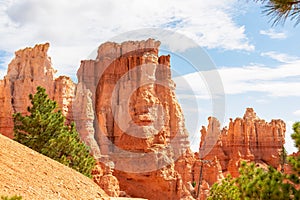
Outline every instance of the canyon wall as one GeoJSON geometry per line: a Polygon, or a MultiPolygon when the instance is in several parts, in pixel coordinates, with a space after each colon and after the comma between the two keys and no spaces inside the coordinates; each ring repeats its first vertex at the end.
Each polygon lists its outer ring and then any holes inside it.
{"type": "MultiPolygon", "coordinates": [[[[269,165],[278,168],[282,167],[280,157],[285,140],[284,141],[285,136],[286,126],[282,120],[271,120],[271,122],[266,122],[265,120],[258,118],[256,114],[252,108],[247,108],[243,118],[237,118],[234,120],[230,119],[229,126],[220,130],[220,124],[217,119],[211,117],[207,128],[203,126],[201,132],[202,134],[199,153],[205,151],[205,148],[213,148],[208,154],[204,156],[203,160],[211,161],[211,164],[205,164],[205,170],[211,170],[212,162],[224,175],[229,173],[234,177],[238,176],[238,169],[241,160],[252,161],[264,165],[269,165]],[[209,135],[216,135],[212,132],[220,132],[217,135],[218,139],[216,144],[211,144],[209,135]]],[[[218,180],[218,176],[211,176],[211,174],[204,174],[204,179],[206,179],[209,184],[213,183],[218,180]]]]}
{"type": "Polygon", "coordinates": [[[18,112],[23,114],[27,114],[27,107],[31,105],[28,96],[30,94],[35,94],[37,86],[41,86],[45,88],[47,93],[51,99],[57,101],[59,106],[62,110],[63,114],[67,117],[67,120],[72,120],[72,114],[70,114],[72,109],[72,100],[75,94],[75,85],[69,77],[61,76],[56,79],[54,78],[55,70],[52,68],[51,59],[47,54],[49,43],[37,45],[33,48],[27,48],[20,50],[15,53],[15,57],[8,66],[7,74],[4,78],[4,80],[0,80],[0,133],[1,133],[11,138],[13,137],[13,125],[12,114],[18,112]]]}
{"type": "Polygon", "coordinates": [[[183,181],[183,176],[189,176],[190,180],[192,167],[188,170],[176,170],[175,161],[185,155],[193,158],[193,154],[189,149],[188,135],[185,125],[183,114],[175,96],[175,85],[171,79],[170,56],[158,56],[158,50],[160,42],[150,39],[146,41],[134,42],[130,41],[119,44],[110,42],[104,44],[99,47],[97,59],[82,61],[77,74],[79,83],[83,85],[91,92],[95,115],[95,137],[100,147],[101,155],[108,155],[115,166],[114,174],[119,180],[121,189],[126,191],[130,195],[134,197],[142,197],[150,199],[169,199],[192,198],[186,187],[186,180],[183,181]]]}
{"type": "Polygon", "coordinates": [[[201,180],[200,196],[202,200],[207,195],[212,184],[224,178],[229,173],[237,177],[239,164],[241,160],[253,161],[265,165],[271,165],[277,169],[280,165],[280,154],[284,143],[285,123],[281,120],[274,120],[267,122],[257,117],[253,109],[248,108],[243,118],[231,119],[228,127],[221,129],[218,120],[210,116],[208,120],[208,127],[202,127],[199,152],[193,153],[190,149],[183,113],[175,95],[175,85],[171,78],[170,55],[159,56],[159,50],[160,42],[151,39],[145,41],[116,43],[108,42],[99,46],[96,60],[83,60],[77,73],[78,83],[76,84],[69,78],[64,76],[54,77],[55,71],[47,54],[49,44],[43,44],[17,51],[14,58],[8,66],[8,73],[0,83],[0,133],[13,138],[13,127],[12,114],[18,112],[27,114],[27,108],[30,104],[28,94],[35,93],[37,85],[44,87],[50,98],[57,101],[68,121],[75,121],[77,129],[82,139],[89,145],[94,156],[99,161],[97,168],[93,171],[94,181],[113,197],[119,195],[154,199],[197,199],[198,184],[201,180]],[[196,187],[191,186],[195,181],[196,187]]]}
{"type": "MultiPolygon", "coordinates": [[[[10,138],[13,138],[13,123],[12,114],[19,112],[23,114],[28,114],[27,107],[31,105],[28,95],[36,93],[37,86],[41,86],[45,88],[49,98],[56,101],[63,114],[66,118],[68,123],[75,120],[77,129],[83,141],[90,146],[93,154],[97,158],[101,157],[99,147],[94,138],[94,129],[93,125],[94,121],[94,117],[93,104],[91,99],[93,95],[81,84],[75,84],[69,77],[65,76],[54,77],[56,71],[52,67],[51,59],[47,54],[49,43],[45,44],[39,44],[32,48],[29,47],[15,52],[15,57],[8,66],[7,74],[2,81],[0,79],[0,133],[10,138]]],[[[103,186],[103,180],[100,185],[103,186]]],[[[104,184],[109,185],[107,181],[104,184]]],[[[105,177],[107,174],[103,174],[105,177]]]]}
{"type": "Polygon", "coordinates": [[[113,165],[115,177],[110,173],[95,172],[95,180],[105,191],[114,196],[119,194],[119,183],[122,190],[126,191],[127,195],[152,199],[192,199],[187,183],[192,177],[192,170],[194,155],[189,149],[188,133],[185,127],[182,111],[175,97],[175,85],[171,79],[170,56],[158,56],[158,50],[160,42],[150,39],[146,41],[134,42],[125,42],[121,44],[109,42],[99,46],[98,55],[95,60],[82,61],[81,65],[78,71],[78,84],[74,84],[70,78],[63,76],[55,78],[55,71],[52,66],[51,59],[47,54],[49,43],[43,44],[17,51],[14,58],[8,66],[8,73],[0,83],[0,132],[8,137],[13,138],[13,127],[12,114],[18,112],[28,115],[27,108],[30,104],[28,94],[35,94],[37,85],[44,87],[50,98],[58,102],[59,107],[70,122],[75,121],[81,137],[90,147],[95,157],[104,164],[99,169],[105,171],[106,166],[113,165]],[[178,160],[178,165],[173,163],[178,160]],[[189,166],[187,171],[185,165],[189,166]]]}
{"type": "MultiPolygon", "coordinates": [[[[243,118],[230,119],[229,126],[222,129],[220,127],[220,123],[215,117],[208,117],[208,127],[202,126],[201,133],[201,139],[198,152],[194,154],[196,159],[193,166],[193,180],[199,183],[200,179],[202,181],[200,192],[201,199],[205,199],[208,196],[210,187],[216,182],[219,182],[230,173],[234,178],[239,175],[238,169],[241,161],[254,162],[263,167],[272,166],[277,169],[280,169],[287,166],[282,166],[281,155],[283,146],[285,142],[284,137],[285,139],[286,124],[281,120],[272,120],[268,122],[258,117],[252,108],[247,108],[243,118]]],[[[198,192],[198,183],[194,189],[198,192]]]]}

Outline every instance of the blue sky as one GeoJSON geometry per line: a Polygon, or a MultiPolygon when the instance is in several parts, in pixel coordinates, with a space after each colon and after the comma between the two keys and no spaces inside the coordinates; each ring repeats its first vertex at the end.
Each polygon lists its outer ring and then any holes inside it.
{"type": "MultiPolygon", "coordinates": [[[[238,51],[224,51],[217,49],[206,49],[218,68],[228,67],[229,68],[253,65],[265,67],[272,69],[282,67],[284,72],[289,71],[282,65],[293,65],[299,71],[300,64],[298,60],[300,59],[299,43],[300,27],[294,27],[294,23],[287,21],[284,26],[280,25],[272,27],[270,22],[268,22],[270,18],[261,13],[262,9],[256,4],[250,2],[245,12],[234,19],[239,24],[245,26],[245,33],[249,39],[249,42],[255,46],[255,50],[250,52],[238,51]]],[[[254,107],[256,112],[259,117],[268,120],[280,118],[287,122],[287,128],[286,137],[287,143],[286,147],[290,152],[294,150],[289,136],[292,131],[291,124],[295,121],[299,121],[300,115],[299,109],[300,107],[299,86],[300,78],[299,73],[293,75],[278,77],[274,76],[274,79],[266,81],[265,84],[269,84],[276,92],[276,84],[273,82],[279,82],[290,83],[290,87],[287,83],[284,90],[278,89],[278,95],[268,94],[265,92],[256,92],[254,91],[230,95],[226,95],[226,115],[231,117],[243,115],[243,107],[254,107]],[[290,89],[296,94],[291,94],[291,92],[285,92],[290,89]]]]}
{"type": "MultiPolygon", "coordinates": [[[[71,5],[65,1],[53,0],[0,0],[0,79],[6,74],[6,70],[15,50],[39,43],[50,42],[51,46],[49,52],[54,68],[58,69],[58,75],[68,75],[74,78],[81,60],[86,58],[102,43],[124,32],[146,28],[163,28],[180,33],[194,41],[201,49],[202,67],[213,65],[217,70],[224,87],[225,97],[225,111],[223,125],[228,124],[228,118],[242,117],[247,107],[253,107],[259,117],[269,121],[273,118],[280,118],[287,122],[287,148],[289,152],[293,151],[293,144],[289,138],[292,123],[300,119],[300,92],[300,57],[299,44],[300,26],[296,27],[289,21],[283,26],[272,27],[268,17],[263,15],[261,5],[249,1],[231,0],[220,0],[216,1],[202,0],[188,0],[184,1],[176,0],[154,1],[138,0],[74,0],[71,5]]],[[[193,54],[193,48],[188,47],[184,50],[174,46],[170,49],[172,57],[172,68],[177,72],[177,76],[184,78],[192,85],[188,88],[181,84],[180,78],[175,78],[178,87],[177,96],[184,110],[187,126],[192,138],[193,149],[196,150],[199,143],[199,127],[206,125],[208,116],[212,114],[212,100],[204,81],[198,73],[185,58],[184,52],[190,50],[193,54]],[[191,87],[196,94],[198,109],[196,109],[189,98],[191,87]]],[[[195,57],[199,56],[199,48],[195,57]]]]}

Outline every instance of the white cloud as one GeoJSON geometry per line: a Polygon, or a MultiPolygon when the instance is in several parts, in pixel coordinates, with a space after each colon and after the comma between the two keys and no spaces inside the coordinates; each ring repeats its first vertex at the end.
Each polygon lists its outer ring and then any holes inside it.
{"type": "Polygon", "coordinates": [[[7,70],[6,69],[0,68],[0,77],[3,77],[7,74],[7,70]]]}
{"type": "Polygon", "coordinates": [[[101,43],[121,33],[142,28],[166,28],[182,33],[196,41],[200,45],[209,48],[220,48],[230,50],[253,50],[254,46],[250,44],[245,33],[245,27],[235,23],[233,19],[235,15],[234,7],[238,1],[236,0],[217,0],[219,1],[189,0],[184,1],[178,0],[166,0],[162,1],[156,0],[151,1],[143,0],[124,0],[120,1],[112,0],[75,0],[70,3],[69,1],[51,0],[3,0],[0,4],[0,49],[12,52],[18,49],[28,46],[33,46],[37,43],[50,42],[51,46],[53,64],[58,67],[59,71],[66,66],[71,66],[74,72],[80,63],[79,60],[83,59],[101,43]]]}
{"type": "Polygon", "coordinates": [[[260,30],[260,32],[259,32],[261,35],[265,35],[270,37],[272,39],[283,39],[287,38],[287,34],[284,32],[277,32],[273,29],[270,29],[266,30],[260,30]]]}
{"type": "MultiPolygon", "coordinates": [[[[284,64],[274,68],[270,68],[261,66],[249,66],[228,68],[221,68],[216,71],[210,71],[198,72],[185,75],[181,77],[187,82],[189,83],[190,87],[194,90],[196,95],[207,95],[210,97],[210,93],[215,91],[208,91],[213,89],[218,87],[216,86],[210,85],[205,82],[205,79],[200,77],[207,77],[211,76],[211,73],[219,73],[222,81],[222,85],[224,89],[226,95],[243,94],[249,92],[260,92],[270,96],[276,97],[291,96],[300,96],[300,92],[297,92],[300,87],[300,72],[299,68],[300,64],[300,60],[293,63],[284,64]]],[[[184,84],[177,83],[175,78],[179,91],[188,91],[190,88],[186,88],[184,84]]],[[[219,88],[223,88],[220,85],[219,88]]]]}
{"type": "Polygon", "coordinates": [[[288,121],[286,122],[286,126],[285,143],[285,148],[290,155],[293,152],[297,152],[297,148],[294,145],[294,141],[291,137],[291,133],[293,133],[293,129],[292,129],[294,122],[292,121],[288,121]]]}
{"type": "Polygon", "coordinates": [[[269,101],[265,99],[259,99],[255,100],[255,102],[261,104],[265,104],[269,103],[269,101]]]}
{"type": "Polygon", "coordinates": [[[300,110],[297,110],[293,112],[294,115],[299,117],[300,115],[300,110]]]}
{"type": "MultiPolygon", "coordinates": [[[[231,108],[236,107],[243,109],[247,106],[261,107],[261,104],[272,103],[273,100],[278,101],[278,97],[283,97],[278,106],[286,107],[286,103],[291,101],[292,98],[295,103],[300,96],[298,91],[300,87],[300,61],[296,61],[295,63],[283,64],[274,68],[270,68],[258,65],[259,66],[250,66],[227,68],[221,68],[217,70],[222,80],[222,84],[227,98],[231,100],[226,102],[226,106],[229,106],[229,110],[224,113],[226,117],[234,117],[237,111],[231,108]],[[243,103],[235,105],[235,102],[242,102],[249,96],[253,97],[251,105],[248,100],[245,106],[243,103]],[[242,94],[242,98],[238,95],[242,94]]],[[[211,71],[205,71],[203,72],[193,73],[182,76],[181,78],[186,80],[189,84],[189,86],[183,84],[183,80],[179,81],[179,77],[173,78],[177,85],[177,90],[176,94],[179,99],[184,99],[181,103],[185,116],[189,117],[187,122],[194,118],[200,117],[198,125],[206,124],[202,117],[212,115],[212,106],[216,106],[213,104],[207,104],[209,97],[212,102],[212,100],[209,90],[209,86],[202,77],[210,76],[211,71]],[[204,108],[199,112],[192,112],[193,109],[196,110],[195,106],[190,104],[190,102],[184,100],[195,98],[198,102],[200,100],[196,97],[202,94],[202,95],[206,95],[199,104],[204,108]],[[194,92],[194,97],[192,95],[190,87],[194,92]],[[208,109],[206,113],[204,113],[204,109],[208,109]]],[[[286,142],[285,146],[288,152],[290,153],[296,150],[293,146],[293,142],[290,137],[292,122],[287,121],[286,142]]],[[[276,108],[268,105],[262,105],[265,107],[265,112],[271,113],[276,116],[278,115],[276,108]]],[[[300,116],[300,110],[298,110],[293,113],[296,117],[300,116]]],[[[198,149],[196,144],[200,141],[197,139],[195,144],[192,145],[193,149],[198,149]]],[[[188,128],[193,127],[193,124],[188,124],[188,128]]],[[[190,134],[195,133],[189,130],[190,134]]],[[[228,125],[227,121],[224,125],[228,125]]],[[[199,130],[195,135],[199,134],[199,130]]],[[[285,118],[290,120],[290,118],[285,118]]]]}
{"type": "Polygon", "coordinates": [[[264,56],[269,57],[280,62],[285,63],[292,63],[298,60],[300,60],[300,58],[293,56],[287,55],[289,54],[280,53],[273,51],[268,51],[270,52],[265,52],[261,53],[261,56],[264,56]]]}
{"type": "Polygon", "coordinates": [[[177,95],[179,95],[181,100],[182,99],[208,99],[212,98],[209,92],[209,88],[206,87],[206,85],[205,81],[201,75],[202,74],[196,73],[194,73],[186,75],[179,77],[172,78],[176,84],[176,87],[177,95]]]}

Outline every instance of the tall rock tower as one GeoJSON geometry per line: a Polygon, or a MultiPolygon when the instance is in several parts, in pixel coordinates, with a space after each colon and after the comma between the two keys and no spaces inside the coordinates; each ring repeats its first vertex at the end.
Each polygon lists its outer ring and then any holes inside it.
{"type": "Polygon", "coordinates": [[[188,154],[192,156],[189,147],[188,135],[185,125],[183,114],[175,96],[175,85],[171,78],[170,56],[158,56],[158,50],[160,42],[152,39],[144,41],[130,41],[119,44],[111,42],[103,43],[98,50],[98,55],[96,59],[83,61],[77,74],[79,83],[92,93],[92,100],[94,105],[95,119],[94,123],[96,132],[95,136],[103,156],[108,155],[115,165],[115,173],[120,182],[121,188],[125,190],[134,196],[139,196],[151,199],[178,199],[185,195],[190,196],[186,189],[179,172],[175,170],[174,162],[184,155],[188,154]],[[144,184],[153,181],[157,184],[144,184]],[[155,192],[161,187],[159,194],[155,192]]]}
{"type": "Polygon", "coordinates": [[[37,45],[32,48],[27,48],[20,50],[15,53],[15,57],[11,62],[8,67],[7,75],[4,78],[4,80],[0,80],[0,133],[12,138],[13,136],[13,125],[12,114],[18,112],[25,114],[27,113],[27,107],[31,105],[28,96],[30,94],[35,94],[37,85],[45,88],[47,93],[51,99],[56,100],[64,115],[71,121],[72,116],[68,114],[72,113],[72,99],[75,94],[75,85],[69,77],[61,76],[56,79],[54,77],[55,71],[52,67],[51,59],[47,54],[49,43],[37,45]]]}

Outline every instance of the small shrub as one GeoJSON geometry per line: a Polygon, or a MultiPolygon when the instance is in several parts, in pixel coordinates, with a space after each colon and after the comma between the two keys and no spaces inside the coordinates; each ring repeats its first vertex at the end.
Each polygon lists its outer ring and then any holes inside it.
{"type": "Polygon", "coordinates": [[[196,185],[196,181],[193,181],[192,184],[192,185],[195,189],[196,185]]]}
{"type": "Polygon", "coordinates": [[[5,196],[1,196],[1,200],[22,200],[22,197],[20,196],[15,195],[11,197],[5,196]]]}

